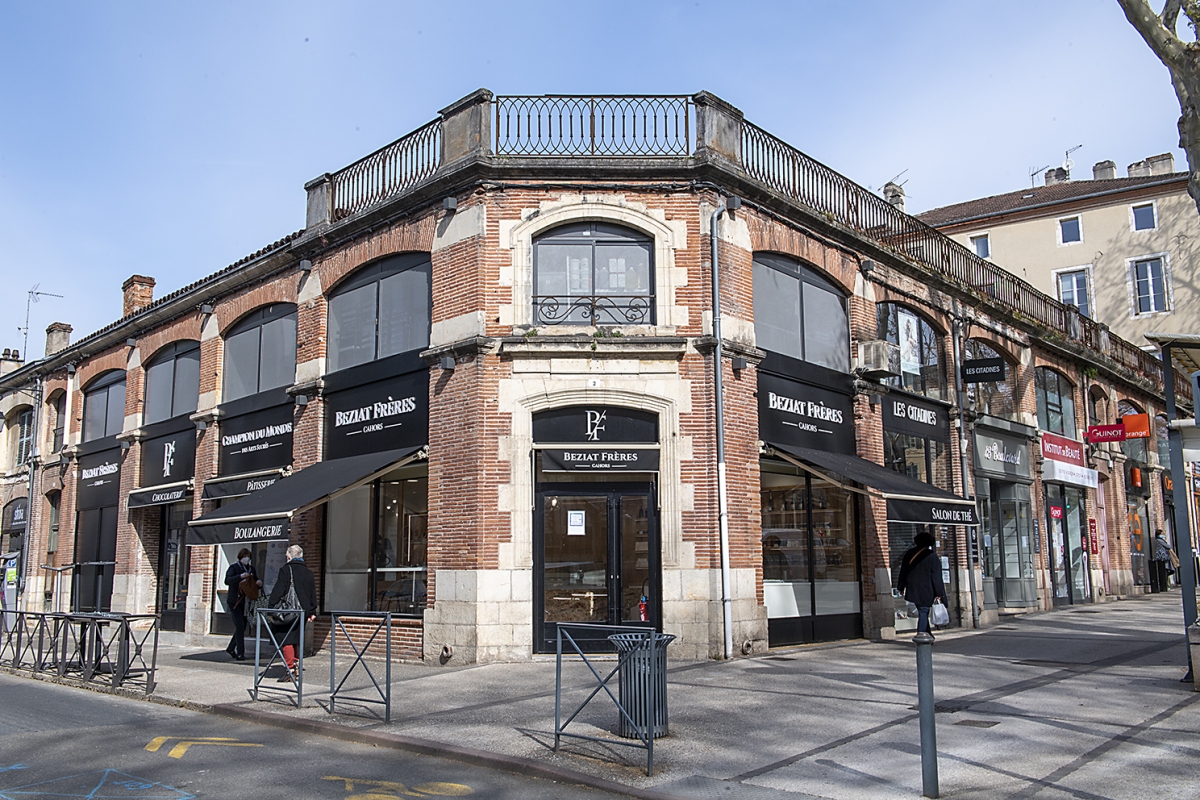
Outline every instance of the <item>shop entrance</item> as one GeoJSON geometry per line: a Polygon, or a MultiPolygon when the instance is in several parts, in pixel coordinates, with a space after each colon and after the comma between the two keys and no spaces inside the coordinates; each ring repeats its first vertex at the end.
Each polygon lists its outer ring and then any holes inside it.
{"type": "Polygon", "coordinates": [[[1052,600],[1054,605],[1076,604],[1091,601],[1090,583],[1089,556],[1084,546],[1085,532],[1083,494],[1081,490],[1055,483],[1043,483],[1047,504],[1047,519],[1049,566],[1052,584],[1052,600]]]}
{"type": "MultiPolygon", "coordinates": [[[[654,487],[652,483],[588,484],[549,484],[539,487],[536,498],[534,537],[534,639],[537,652],[552,652],[556,649],[557,625],[564,622],[661,627],[661,579],[660,548],[654,487]]],[[[608,650],[608,643],[597,633],[589,650],[608,650]]]]}
{"type": "Polygon", "coordinates": [[[186,544],[187,522],[191,517],[191,506],[189,502],[162,507],[162,534],[160,542],[160,563],[158,579],[158,607],[160,615],[160,630],[184,631],[185,622],[190,564],[190,551],[186,544]]]}

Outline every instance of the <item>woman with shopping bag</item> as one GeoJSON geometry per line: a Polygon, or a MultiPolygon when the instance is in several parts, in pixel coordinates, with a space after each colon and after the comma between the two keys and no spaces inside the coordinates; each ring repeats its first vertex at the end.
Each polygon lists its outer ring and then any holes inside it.
{"type": "Polygon", "coordinates": [[[936,556],[935,541],[931,534],[923,532],[915,536],[913,546],[907,550],[901,560],[897,585],[898,591],[918,608],[918,633],[930,633],[930,611],[936,607],[943,621],[934,620],[935,624],[949,624],[948,612],[943,604],[946,593],[942,575],[940,559],[936,556]]]}

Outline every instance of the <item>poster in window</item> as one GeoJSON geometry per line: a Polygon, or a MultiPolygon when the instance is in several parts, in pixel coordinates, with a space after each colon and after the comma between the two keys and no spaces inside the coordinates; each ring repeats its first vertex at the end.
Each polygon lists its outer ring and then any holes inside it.
{"type": "Polygon", "coordinates": [[[568,510],[568,527],[567,536],[585,536],[585,511],[581,510],[568,510]]]}
{"type": "Polygon", "coordinates": [[[899,326],[898,327],[901,367],[903,373],[920,374],[920,324],[916,315],[901,309],[898,313],[899,326]]]}

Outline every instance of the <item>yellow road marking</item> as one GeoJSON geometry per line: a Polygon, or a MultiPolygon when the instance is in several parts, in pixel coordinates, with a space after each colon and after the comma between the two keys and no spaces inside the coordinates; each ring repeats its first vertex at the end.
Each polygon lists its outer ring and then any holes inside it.
{"type": "Polygon", "coordinates": [[[263,744],[239,742],[235,739],[228,737],[196,737],[189,739],[180,739],[176,737],[163,736],[165,737],[156,737],[143,748],[150,752],[157,752],[168,741],[177,740],[177,742],[168,753],[169,757],[178,759],[182,757],[192,745],[205,745],[243,747],[263,747],[263,744]]]}
{"type": "Polygon", "coordinates": [[[392,781],[351,778],[335,776],[324,776],[323,780],[343,782],[345,791],[354,792],[359,784],[368,791],[366,793],[350,795],[344,800],[381,800],[385,798],[393,798],[397,795],[412,797],[429,797],[433,796],[446,797],[464,796],[473,794],[473,788],[463,784],[436,781],[423,783],[410,788],[401,783],[392,781]],[[390,795],[385,795],[373,790],[382,790],[394,792],[390,795]]]}

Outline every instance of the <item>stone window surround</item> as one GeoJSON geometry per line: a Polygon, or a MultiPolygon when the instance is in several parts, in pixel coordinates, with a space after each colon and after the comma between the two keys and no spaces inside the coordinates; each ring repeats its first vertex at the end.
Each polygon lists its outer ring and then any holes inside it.
{"type": "Polygon", "coordinates": [[[1092,262],[1079,265],[1065,267],[1052,270],[1051,275],[1053,283],[1054,295],[1060,302],[1065,302],[1062,298],[1060,276],[1073,273],[1082,272],[1086,274],[1086,286],[1089,314],[1085,315],[1091,317],[1095,313],[1096,305],[1092,262]]]}
{"type": "Polygon", "coordinates": [[[1174,301],[1170,257],[1169,252],[1152,253],[1125,259],[1127,291],[1130,305],[1129,319],[1145,319],[1153,316],[1168,315],[1172,313],[1175,307],[1174,301]],[[1162,264],[1166,309],[1141,313],[1138,310],[1135,274],[1135,264],[1149,260],[1160,259],[1162,264]]]}
{"type": "MultiPolygon", "coordinates": [[[[587,378],[572,380],[578,386],[514,398],[510,434],[501,449],[502,457],[507,456],[511,464],[510,483],[500,491],[508,494],[511,513],[511,540],[508,558],[504,557],[505,544],[501,546],[501,569],[533,569],[534,479],[532,417],[535,412],[565,407],[601,404],[635,409],[656,413],[659,418],[660,467],[656,483],[663,568],[691,567],[680,563],[683,549],[682,516],[688,492],[682,485],[681,460],[686,454],[681,452],[681,437],[677,435],[680,410],[675,400],[630,389],[589,387],[587,378]]],[[[518,385],[524,381],[513,380],[518,385]]]]}
{"type": "MultiPolygon", "coordinates": [[[[555,227],[574,222],[605,222],[631,228],[652,238],[653,244],[657,325],[619,326],[627,332],[654,335],[674,335],[677,328],[689,323],[689,308],[675,305],[676,289],[688,285],[686,270],[675,268],[675,251],[687,247],[686,223],[680,220],[666,220],[664,211],[647,209],[644,204],[627,202],[623,195],[577,195],[563,194],[558,200],[542,202],[538,208],[522,209],[521,220],[500,220],[500,246],[512,252],[512,266],[500,269],[499,285],[512,288],[512,303],[499,306],[500,325],[527,328],[533,326],[533,239],[555,227]]],[[[590,326],[563,326],[563,333],[587,333],[594,329],[590,326]]]]}

